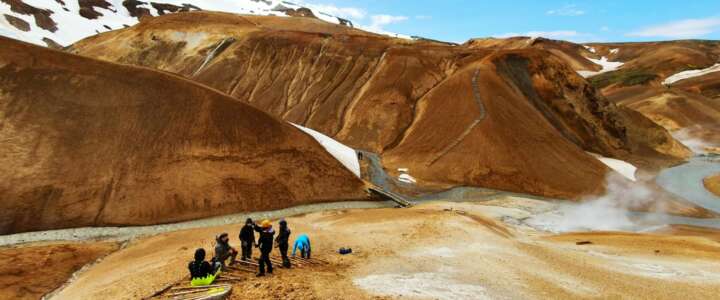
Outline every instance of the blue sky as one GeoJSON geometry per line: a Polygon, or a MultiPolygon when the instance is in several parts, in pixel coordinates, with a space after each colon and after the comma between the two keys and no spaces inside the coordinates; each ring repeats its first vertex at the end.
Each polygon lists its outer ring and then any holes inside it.
{"type": "Polygon", "coordinates": [[[720,0],[650,1],[644,0],[570,1],[540,0],[536,1],[486,0],[465,1],[451,0],[313,0],[306,2],[323,7],[324,11],[351,19],[357,26],[409,35],[414,35],[454,42],[463,42],[472,37],[502,37],[514,35],[542,36],[579,42],[642,41],[697,38],[706,39],[720,39],[720,0]]]}

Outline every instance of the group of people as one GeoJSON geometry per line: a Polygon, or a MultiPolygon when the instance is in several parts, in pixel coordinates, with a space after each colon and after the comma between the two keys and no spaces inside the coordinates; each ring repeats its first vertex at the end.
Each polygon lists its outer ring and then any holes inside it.
{"type": "MultiPolygon", "coordinates": [[[[253,247],[260,249],[260,257],[258,261],[258,277],[265,276],[266,272],[272,275],[273,267],[270,257],[274,243],[279,250],[284,268],[291,268],[291,261],[288,254],[291,231],[284,219],[280,219],[277,237],[270,221],[266,219],[258,225],[249,217],[240,231],[239,236],[241,248],[241,260],[248,261],[252,259],[253,247]],[[259,233],[258,239],[255,238],[255,232],[259,233]]],[[[234,264],[239,252],[229,244],[229,237],[227,233],[222,233],[216,237],[215,253],[210,262],[205,261],[206,253],[204,249],[200,248],[195,251],[194,259],[188,266],[193,284],[202,285],[211,283],[214,278],[220,271],[225,270],[226,266],[234,264]]],[[[302,258],[310,258],[311,254],[310,240],[306,234],[302,234],[295,241],[293,248],[292,257],[299,250],[302,258]]]]}

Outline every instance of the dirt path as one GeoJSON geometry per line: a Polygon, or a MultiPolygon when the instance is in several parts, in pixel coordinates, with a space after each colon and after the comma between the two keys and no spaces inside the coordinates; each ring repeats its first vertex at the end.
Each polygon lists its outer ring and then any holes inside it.
{"type": "MultiPolygon", "coordinates": [[[[294,234],[309,233],[316,256],[330,262],[328,266],[306,269],[280,270],[270,277],[258,279],[247,273],[246,279],[236,284],[233,299],[256,298],[351,299],[372,299],[380,297],[455,299],[461,298],[484,299],[569,299],[598,298],[709,299],[720,293],[720,246],[716,230],[694,230],[686,236],[681,230],[670,233],[641,234],[619,233],[581,233],[552,236],[523,225],[521,220],[547,203],[528,199],[505,199],[483,204],[443,202],[427,203],[408,209],[380,209],[319,212],[287,218],[294,234]],[[342,256],[334,252],[341,247],[352,247],[354,254],[342,256]]],[[[214,235],[223,231],[229,232],[235,245],[239,224],[174,232],[137,240],[83,273],[71,284],[57,295],[57,299],[131,299],[145,296],[185,276],[185,267],[196,247],[211,248],[214,235]]]]}
{"type": "Polygon", "coordinates": [[[471,80],[472,80],[473,97],[477,105],[478,111],[478,115],[472,123],[460,134],[453,142],[449,144],[440,152],[432,159],[429,161],[428,166],[433,164],[442,157],[464,140],[467,135],[486,117],[486,110],[484,105],[480,96],[480,90],[478,85],[478,81],[480,74],[481,69],[477,69],[474,73],[471,80]]]}

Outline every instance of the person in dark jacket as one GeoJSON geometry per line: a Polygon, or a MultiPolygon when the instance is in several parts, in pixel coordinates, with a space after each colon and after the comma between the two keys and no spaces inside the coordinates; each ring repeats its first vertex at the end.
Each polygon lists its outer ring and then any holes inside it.
{"type": "Polygon", "coordinates": [[[258,241],[258,246],[260,249],[261,255],[259,261],[259,271],[257,275],[258,277],[265,276],[265,267],[267,264],[267,272],[271,275],[273,271],[273,267],[269,257],[273,247],[274,230],[272,228],[271,222],[268,220],[264,220],[261,224],[261,226],[255,228],[260,234],[258,241]]]}
{"type": "Polygon", "coordinates": [[[230,258],[230,265],[232,265],[235,261],[238,251],[229,245],[229,238],[227,233],[223,233],[216,237],[215,254],[214,261],[219,262],[224,270],[226,265],[226,261],[230,258]]]}
{"type": "Polygon", "coordinates": [[[245,261],[252,259],[252,250],[253,246],[257,246],[257,241],[256,243],[254,231],[255,225],[252,219],[248,218],[245,225],[242,228],[239,235],[239,238],[241,242],[241,247],[242,255],[241,259],[245,261]]]}
{"type": "Polygon", "coordinates": [[[284,219],[279,222],[279,229],[278,234],[275,240],[280,251],[281,256],[283,261],[283,267],[290,268],[291,266],[290,260],[288,256],[289,244],[289,240],[291,232],[287,225],[287,223],[284,219]]]}
{"type": "Polygon", "coordinates": [[[195,252],[194,257],[194,261],[192,261],[188,264],[188,268],[190,272],[191,279],[201,278],[205,278],[211,275],[216,274],[220,266],[218,265],[212,266],[209,262],[205,261],[206,253],[203,248],[198,248],[195,252]]]}

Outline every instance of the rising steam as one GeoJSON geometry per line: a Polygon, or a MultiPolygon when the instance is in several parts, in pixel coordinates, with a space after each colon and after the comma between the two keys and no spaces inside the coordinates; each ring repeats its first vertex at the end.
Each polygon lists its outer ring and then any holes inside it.
{"type": "Polygon", "coordinates": [[[527,222],[532,226],[545,230],[555,232],[586,231],[637,231],[640,223],[662,223],[657,214],[644,216],[630,212],[639,208],[647,208],[651,211],[663,213],[666,209],[662,202],[656,200],[663,196],[650,189],[646,184],[633,182],[614,172],[610,172],[606,179],[607,189],[604,195],[587,199],[578,204],[562,203],[557,210],[534,217],[527,222]]]}

